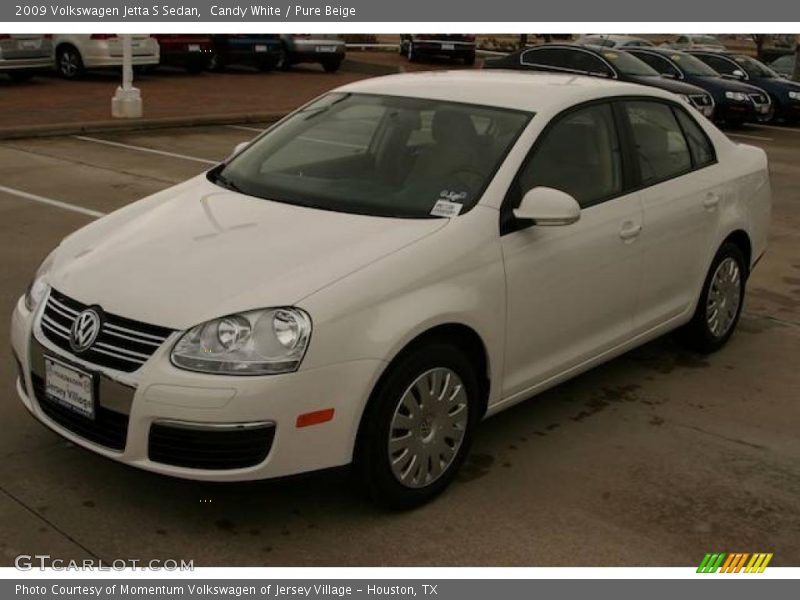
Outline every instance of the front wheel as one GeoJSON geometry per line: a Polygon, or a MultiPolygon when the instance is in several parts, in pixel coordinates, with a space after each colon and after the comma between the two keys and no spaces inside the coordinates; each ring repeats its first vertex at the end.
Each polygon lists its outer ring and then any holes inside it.
{"type": "Polygon", "coordinates": [[[71,46],[64,46],[58,50],[56,58],[58,72],[64,79],[76,79],[82,76],[85,72],[83,61],[79,51],[75,48],[71,46]]]}
{"type": "Polygon", "coordinates": [[[375,391],[362,421],[355,459],[356,470],[363,486],[377,503],[396,509],[406,509],[425,503],[440,493],[450,484],[467,455],[475,426],[479,418],[479,388],[476,375],[468,357],[458,346],[446,341],[432,341],[401,357],[391,368],[375,391]]]}
{"type": "Polygon", "coordinates": [[[706,279],[692,320],[679,331],[679,337],[690,349],[703,353],[709,353],[717,351],[730,339],[737,325],[742,309],[748,270],[743,253],[737,245],[727,241],[720,249],[713,260],[706,279]]]}

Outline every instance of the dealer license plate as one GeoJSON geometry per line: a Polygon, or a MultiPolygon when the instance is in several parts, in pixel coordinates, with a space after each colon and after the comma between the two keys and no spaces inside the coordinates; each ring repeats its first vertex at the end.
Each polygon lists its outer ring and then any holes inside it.
{"type": "Polygon", "coordinates": [[[196,44],[190,44],[188,47],[188,51],[191,52],[200,52],[200,45],[196,44]]]}
{"type": "Polygon", "coordinates": [[[769,106],[765,105],[763,105],[758,108],[760,114],[767,114],[769,111],[769,106]]]}
{"type": "Polygon", "coordinates": [[[94,381],[92,376],[53,359],[45,356],[45,392],[50,399],[70,410],[85,417],[93,419],[95,414],[94,387],[94,381]]]}
{"type": "Polygon", "coordinates": [[[455,50],[455,44],[449,43],[442,43],[441,46],[442,50],[446,51],[450,51],[455,50]]]}
{"type": "Polygon", "coordinates": [[[267,52],[267,46],[265,45],[256,45],[255,48],[255,52],[259,53],[263,53],[267,52]]]}
{"type": "Polygon", "coordinates": [[[18,45],[19,49],[24,50],[37,50],[41,48],[41,40],[19,40],[18,45]]]}
{"type": "Polygon", "coordinates": [[[324,45],[326,46],[316,46],[316,52],[323,53],[328,53],[335,52],[336,50],[336,46],[328,45],[324,45]]]}

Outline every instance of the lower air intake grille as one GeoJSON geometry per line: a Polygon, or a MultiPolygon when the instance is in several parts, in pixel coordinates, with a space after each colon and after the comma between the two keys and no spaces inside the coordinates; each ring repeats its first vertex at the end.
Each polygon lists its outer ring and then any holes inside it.
{"type": "Polygon", "coordinates": [[[189,468],[217,470],[244,468],[259,464],[268,456],[274,437],[274,426],[270,425],[227,429],[202,428],[198,426],[169,424],[156,422],[151,426],[149,436],[149,459],[155,462],[189,468]]]}

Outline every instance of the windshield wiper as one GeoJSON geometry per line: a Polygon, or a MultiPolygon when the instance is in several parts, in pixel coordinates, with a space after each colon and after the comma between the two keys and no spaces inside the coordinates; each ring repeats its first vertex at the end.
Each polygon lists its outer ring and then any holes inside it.
{"type": "Polygon", "coordinates": [[[212,174],[212,182],[225,188],[229,190],[237,192],[242,193],[241,187],[240,189],[239,186],[219,172],[217,172],[212,174]]]}

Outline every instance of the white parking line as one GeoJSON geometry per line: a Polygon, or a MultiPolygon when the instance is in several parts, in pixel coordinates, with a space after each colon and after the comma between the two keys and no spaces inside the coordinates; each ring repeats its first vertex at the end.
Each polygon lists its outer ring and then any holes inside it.
{"type": "Polygon", "coordinates": [[[763,129],[767,129],[786,132],[795,133],[800,133],[800,128],[787,126],[778,126],[770,125],[760,124],[756,127],[763,129]]]}
{"type": "Polygon", "coordinates": [[[132,150],[187,160],[212,165],[217,165],[221,161],[217,161],[186,155],[144,147],[131,145],[102,139],[83,136],[73,136],[73,138],[83,141],[102,144],[132,150]]]}
{"type": "Polygon", "coordinates": [[[730,137],[737,137],[756,140],[763,141],[774,141],[773,138],[759,136],[755,136],[746,134],[728,133],[726,134],[730,137]]]}
{"type": "Polygon", "coordinates": [[[94,217],[102,217],[105,213],[60,201],[0,185],[0,192],[48,205],[94,217]]]}
{"type": "Polygon", "coordinates": [[[261,133],[265,130],[263,129],[262,129],[254,127],[235,125],[227,125],[226,127],[233,129],[245,131],[249,131],[261,133]]]}

